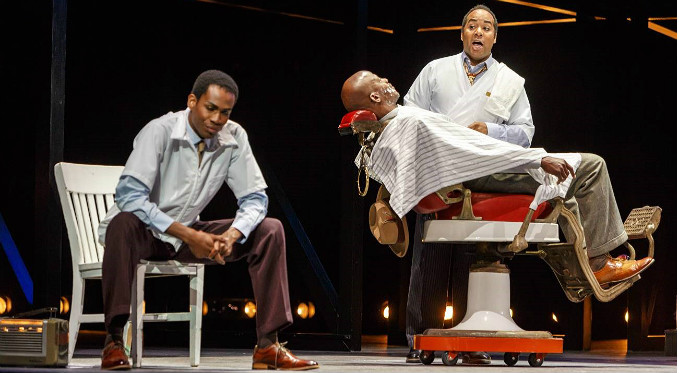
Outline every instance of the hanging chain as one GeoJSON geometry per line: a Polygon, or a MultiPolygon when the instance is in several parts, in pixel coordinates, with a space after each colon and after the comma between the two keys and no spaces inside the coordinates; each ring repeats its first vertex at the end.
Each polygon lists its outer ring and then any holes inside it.
{"type": "Polygon", "coordinates": [[[357,178],[356,182],[359,196],[364,197],[366,196],[369,188],[370,179],[368,167],[366,163],[367,158],[369,158],[371,154],[372,148],[374,146],[376,134],[374,132],[370,132],[367,136],[363,133],[359,133],[358,137],[358,141],[361,146],[361,149],[359,155],[359,161],[357,178]],[[361,188],[361,175],[362,171],[364,174],[364,186],[365,187],[361,188]]]}

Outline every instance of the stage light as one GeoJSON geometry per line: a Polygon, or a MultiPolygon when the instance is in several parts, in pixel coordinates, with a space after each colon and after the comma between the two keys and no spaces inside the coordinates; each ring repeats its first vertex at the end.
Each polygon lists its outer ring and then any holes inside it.
{"type": "Polygon", "coordinates": [[[7,313],[9,313],[12,309],[12,305],[11,298],[8,296],[0,296],[0,315],[7,313]]]}
{"type": "Polygon", "coordinates": [[[513,311],[510,307],[509,311],[510,317],[513,317],[513,311]]]}
{"type": "Polygon", "coordinates": [[[312,302],[308,302],[308,318],[313,318],[315,315],[315,307],[313,303],[312,302]]]}
{"type": "Polygon", "coordinates": [[[298,305],[297,309],[297,313],[299,317],[303,319],[312,318],[315,314],[315,307],[313,303],[311,302],[306,303],[302,302],[298,305]]]}
{"type": "Polygon", "coordinates": [[[207,315],[208,311],[209,311],[207,302],[205,301],[203,301],[202,308],[202,314],[203,316],[207,315]]]}
{"type": "Polygon", "coordinates": [[[447,305],[445,310],[444,319],[445,320],[452,320],[453,316],[453,306],[449,305],[447,305]]]}
{"type": "Polygon", "coordinates": [[[629,320],[629,313],[627,309],[624,316],[624,319],[627,324],[629,320]]]}
{"type": "Polygon", "coordinates": [[[498,1],[516,4],[528,7],[531,7],[551,12],[569,15],[575,16],[576,12],[564,9],[538,4],[525,1],[517,0],[498,0],[498,1]]]}
{"type": "Polygon", "coordinates": [[[256,312],[256,306],[253,302],[249,301],[247,302],[246,302],[243,309],[246,316],[247,314],[248,318],[252,318],[255,316],[256,312]]]}
{"type": "Polygon", "coordinates": [[[70,308],[70,304],[68,300],[65,296],[62,296],[60,299],[60,314],[66,314],[69,312],[70,308]]]}
{"type": "Polygon", "coordinates": [[[307,304],[303,302],[299,304],[297,308],[297,314],[300,318],[305,319],[308,317],[309,312],[309,308],[307,304]]]}
{"type": "Polygon", "coordinates": [[[558,319],[556,315],[554,314],[556,313],[552,313],[552,317],[553,321],[558,323],[558,319]]]}
{"type": "Polygon", "coordinates": [[[386,301],[382,302],[380,309],[382,316],[385,319],[389,319],[390,314],[389,305],[388,301],[384,300],[386,301]]]}

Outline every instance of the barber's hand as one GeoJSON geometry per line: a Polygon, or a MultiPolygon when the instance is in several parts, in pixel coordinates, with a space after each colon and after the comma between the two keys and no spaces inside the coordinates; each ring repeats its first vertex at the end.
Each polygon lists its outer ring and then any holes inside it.
{"type": "Polygon", "coordinates": [[[200,259],[203,258],[208,258],[213,260],[220,264],[225,264],[225,262],[217,249],[224,243],[220,236],[201,231],[194,231],[186,242],[188,245],[190,250],[195,257],[200,259]]]}
{"type": "Polygon", "coordinates": [[[562,182],[570,175],[575,176],[575,172],[572,166],[570,165],[563,159],[548,156],[541,159],[541,168],[546,172],[550,174],[555,175],[558,179],[558,183],[562,182]]]}
{"type": "Polygon", "coordinates": [[[234,243],[243,237],[243,235],[237,228],[231,227],[225,232],[219,236],[220,240],[220,244],[216,255],[220,255],[223,257],[227,257],[231,255],[233,248],[234,243]]]}
{"type": "Polygon", "coordinates": [[[467,127],[469,128],[486,135],[488,134],[488,129],[486,123],[477,121],[476,121],[471,124],[467,127]]]}

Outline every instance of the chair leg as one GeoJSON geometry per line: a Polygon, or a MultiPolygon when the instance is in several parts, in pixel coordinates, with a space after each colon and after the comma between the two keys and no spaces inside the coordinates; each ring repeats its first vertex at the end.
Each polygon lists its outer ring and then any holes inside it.
{"type": "Polygon", "coordinates": [[[204,270],[204,265],[200,265],[196,267],[196,276],[190,278],[190,361],[190,365],[193,367],[197,367],[200,362],[201,341],[202,319],[203,290],[204,270]]]}
{"type": "Polygon", "coordinates": [[[143,340],[143,311],[144,289],[144,285],[146,268],[146,264],[138,264],[135,276],[133,282],[131,298],[132,302],[131,309],[132,333],[131,356],[133,360],[133,366],[137,368],[141,367],[143,340]]]}
{"type": "Polygon", "coordinates": [[[133,340],[132,333],[133,329],[131,320],[128,320],[125,325],[124,329],[123,330],[123,343],[125,347],[127,353],[130,354],[132,349],[131,347],[132,343],[132,338],[133,340]]]}
{"type": "MultiPolygon", "coordinates": [[[[72,303],[69,324],[69,334],[68,357],[68,362],[70,362],[73,356],[80,324],[80,318],[83,312],[84,286],[85,280],[79,277],[74,276],[72,290],[72,303]]],[[[78,271],[77,267],[74,271],[78,271]]]]}

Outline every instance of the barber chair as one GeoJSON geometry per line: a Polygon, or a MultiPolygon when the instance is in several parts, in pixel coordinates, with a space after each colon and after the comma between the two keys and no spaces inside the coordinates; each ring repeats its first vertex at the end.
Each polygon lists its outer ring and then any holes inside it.
{"type": "MultiPolygon", "coordinates": [[[[432,364],[435,351],[442,351],[442,362],[446,365],[456,365],[460,353],[467,351],[503,352],[505,364],[515,366],[521,353],[528,353],[528,363],[534,367],[541,366],[547,353],[563,353],[563,340],[546,331],[525,331],[515,324],[509,312],[510,294],[509,269],[499,260],[519,255],[532,255],[540,257],[550,266],[568,299],[573,302],[581,302],[591,294],[604,303],[612,300],[640,279],[639,275],[611,286],[601,287],[589,266],[584,240],[584,231],[572,213],[565,208],[561,197],[541,204],[534,210],[528,208],[535,196],[492,193],[475,193],[459,185],[442,189],[422,199],[413,210],[425,216],[422,235],[423,242],[476,244],[478,261],[470,268],[468,291],[467,311],[462,321],[452,329],[429,329],[414,338],[414,348],[421,350],[420,359],[423,364],[432,364]],[[575,232],[574,242],[560,242],[557,220],[560,216],[566,219],[575,232]],[[529,244],[537,244],[537,250],[526,250],[529,244]]],[[[382,128],[372,111],[360,110],[345,114],[338,129],[341,135],[357,134],[363,152],[369,152],[382,128]]],[[[630,239],[645,238],[649,240],[648,256],[654,256],[654,242],[652,236],[660,221],[660,207],[646,207],[632,210],[624,224],[630,239]]],[[[369,181],[367,168],[361,163],[358,170],[366,172],[365,186],[361,187],[359,177],[358,184],[359,194],[366,195],[369,181]]],[[[626,243],[631,260],[635,258],[635,249],[626,243]]]]}

